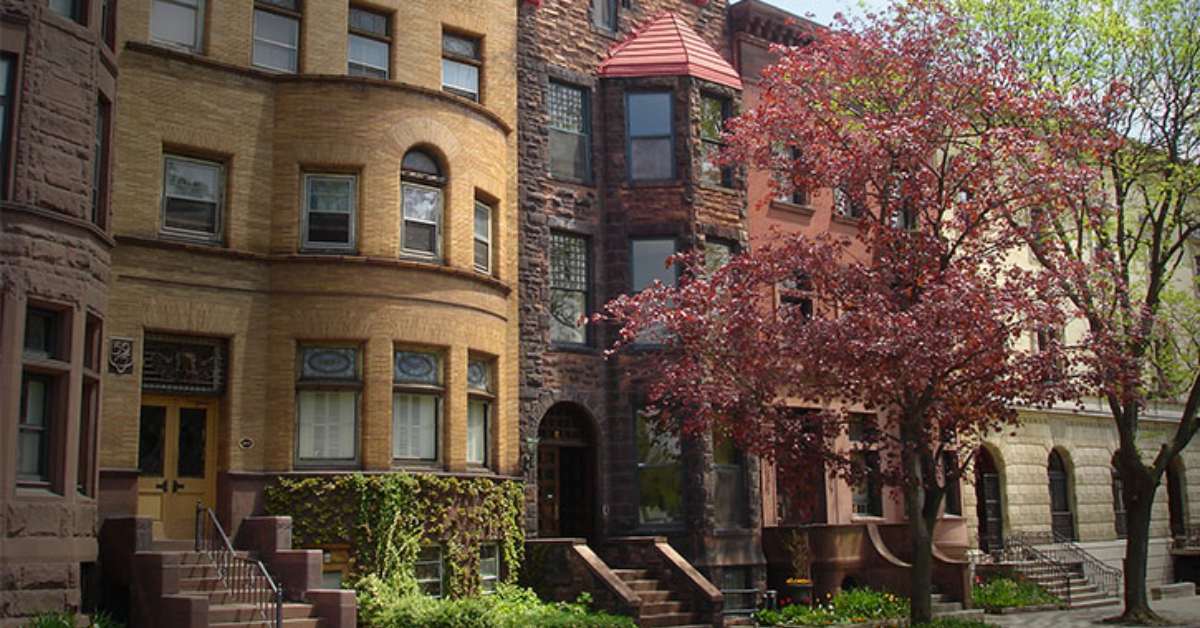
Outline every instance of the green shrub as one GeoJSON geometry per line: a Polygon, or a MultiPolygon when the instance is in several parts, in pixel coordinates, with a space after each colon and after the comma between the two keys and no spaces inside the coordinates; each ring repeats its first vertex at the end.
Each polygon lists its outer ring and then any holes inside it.
{"type": "Polygon", "coordinates": [[[361,626],[372,628],[537,628],[634,628],[634,623],[628,618],[588,610],[589,597],[582,595],[575,603],[546,603],[530,590],[501,583],[493,595],[448,599],[436,599],[419,593],[406,582],[386,582],[374,576],[367,576],[356,583],[359,605],[358,616],[361,626]]]}
{"type": "Polygon", "coordinates": [[[1035,583],[1025,580],[1017,580],[1002,577],[992,579],[984,584],[973,586],[973,598],[976,606],[980,607],[989,612],[996,612],[1000,609],[1050,604],[1059,604],[1061,600],[1043,589],[1035,583]]]}
{"type": "Polygon", "coordinates": [[[967,619],[953,618],[936,618],[931,622],[917,625],[915,628],[998,628],[994,625],[983,621],[967,619]]]}
{"type": "MultiPolygon", "coordinates": [[[[26,628],[75,628],[77,624],[77,616],[72,613],[61,611],[40,614],[32,618],[26,628]]],[[[123,628],[123,624],[114,620],[105,613],[101,612],[92,616],[88,624],[89,628],[123,628]]]]}
{"type": "Polygon", "coordinates": [[[801,605],[790,605],[776,611],[762,610],[755,613],[755,619],[760,623],[766,625],[824,625],[840,623],[859,623],[863,622],[906,618],[909,614],[909,603],[907,599],[887,592],[879,592],[865,587],[843,590],[823,604],[813,607],[801,605]]]}

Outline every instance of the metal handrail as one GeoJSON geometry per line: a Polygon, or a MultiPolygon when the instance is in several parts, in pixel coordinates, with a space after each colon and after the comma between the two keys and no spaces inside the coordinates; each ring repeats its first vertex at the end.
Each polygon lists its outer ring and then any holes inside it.
{"type": "Polygon", "coordinates": [[[1123,572],[1099,560],[1080,546],[1072,539],[1053,530],[1049,535],[1042,533],[1017,533],[1018,537],[1032,545],[1053,546],[1048,548],[1044,547],[1040,550],[1064,564],[1079,563],[1083,570],[1083,575],[1101,591],[1110,596],[1116,596],[1121,593],[1123,581],[1123,572]]]}
{"type": "Polygon", "coordinates": [[[1003,555],[1003,560],[1024,577],[1034,580],[1048,572],[1052,575],[1051,584],[1042,586],[1065,601],[1066,605],[1071,606],[1071,580],[1070,571],[1067,567],[1050,555],[1036,548],[1020,535],[1005,537],[1004,549],[998,551],[1003,555]]]}
{"type": "Polygon", "coordinates": [[[261,561],[238,555],[212,509],[197,501],[195,523],[195,551],[205,556],[212,562],[217,574],[234,601],[249,604],[255,608],[264,623],[279,628],[283,627],[283,590],[274,581],[261,561]]]}
{"type": "Polygon", "coordinates": [[[1196,525],[1185,525],[1181,534],[1172,535],[1172,545],[1173,549],[1200,548],[1200,526],[1196,525]]]}

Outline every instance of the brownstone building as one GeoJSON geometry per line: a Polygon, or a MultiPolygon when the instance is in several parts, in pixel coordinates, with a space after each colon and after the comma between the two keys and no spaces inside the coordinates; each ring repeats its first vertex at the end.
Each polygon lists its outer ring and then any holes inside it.
{"type": "Polygon", "coordinates": [[[86,607],[94,602],[97,491],[96,454],[97,421],[103,366],[102,337],[106,332],[111,243],[109,231],[109,145],[116,92],[112,16],[107,2],[0,1],[0,471],[0,626],[21,625],[22,617],[46,611],[86,607]]]}
{"type": "Polygon", "coordinates": [[[721,621],[721,599],[697,592],[723,590],[726,614],[751,608],[764,577],[756,462],[709,437],[688,440],[658,430],[642,412],[646,392],[627,367],[654,358],[653,337],[626,354],[607,361],[601,353],[613,342],[613,328],[579,322],[616,295],[635,292],[657,280],[673,284],[678,271],[663,264],[675,252],[701,249],[715,264],[745,244],[745,200],[737,172],[713,167],[706,157],[719,147],[720,124],[741,106],[741,83],[731,65],[725,2],[674,0],[631,2],[550,0],[522,5],[519,23],[521,267],[521,410],[529,534],[548,538],[581,537],[623,578],[654,579],[686,603],[682,609],[642,607],[642,618],[675,610],[679,616],[655,618],[653,622],[721,621]],[[654,569],[650,557],[629,549],[631,537],[661,537],[708,580],[689,591],[666,569],[654,569]]]}

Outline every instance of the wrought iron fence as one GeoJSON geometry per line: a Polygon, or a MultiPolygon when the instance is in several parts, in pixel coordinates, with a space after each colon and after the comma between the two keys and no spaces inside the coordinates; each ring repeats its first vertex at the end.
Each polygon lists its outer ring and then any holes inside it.
{"type": "Polygon", "coordinates": [[[283,628],[283,591],[270,576],[262,562],[237,553],[213,511],[197,501],[195,524],[195,550],[212,563],[218,576],[234,602],[251,605],[264,624],[283,628]]]}

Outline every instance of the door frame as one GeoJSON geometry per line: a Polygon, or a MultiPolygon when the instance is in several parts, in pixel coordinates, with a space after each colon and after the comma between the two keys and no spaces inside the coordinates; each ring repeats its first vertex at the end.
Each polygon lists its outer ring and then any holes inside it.
{"type": "MultiPolygon", "coordinates": [[[[208,507],[216,508],[218,463],[218,432],[220,428],[221,401],[219,397],[191,395],[175,395],[143,392],[139,406],[139,440],[140,436],[140,408],[146,406],[161,406],[166,408],[163,453],[163,481],[178,480],[178,456],[179,413],[181,409],[193,408],[206,410],[207,423],[205,437],[205,476],[203,482],[203,501],[208,507]]],[[[153,529],[155,539],[175,539],[167,535],[165,520],[156,520],[153,529]]],[[[139,473],[138,493],[142,491],[139,473]]],[[[174,490],[163,493],[173,496],[174,490]]],[[[162,509],[166,512],[165,501],[162,509]]],[[[194,537],[193,533],[184,538],[194,537]]],[[[139,511],[137,516],[145,516],[139,511]]],[[[188,530],[195,529],[189,525],[188,530]]]]}

